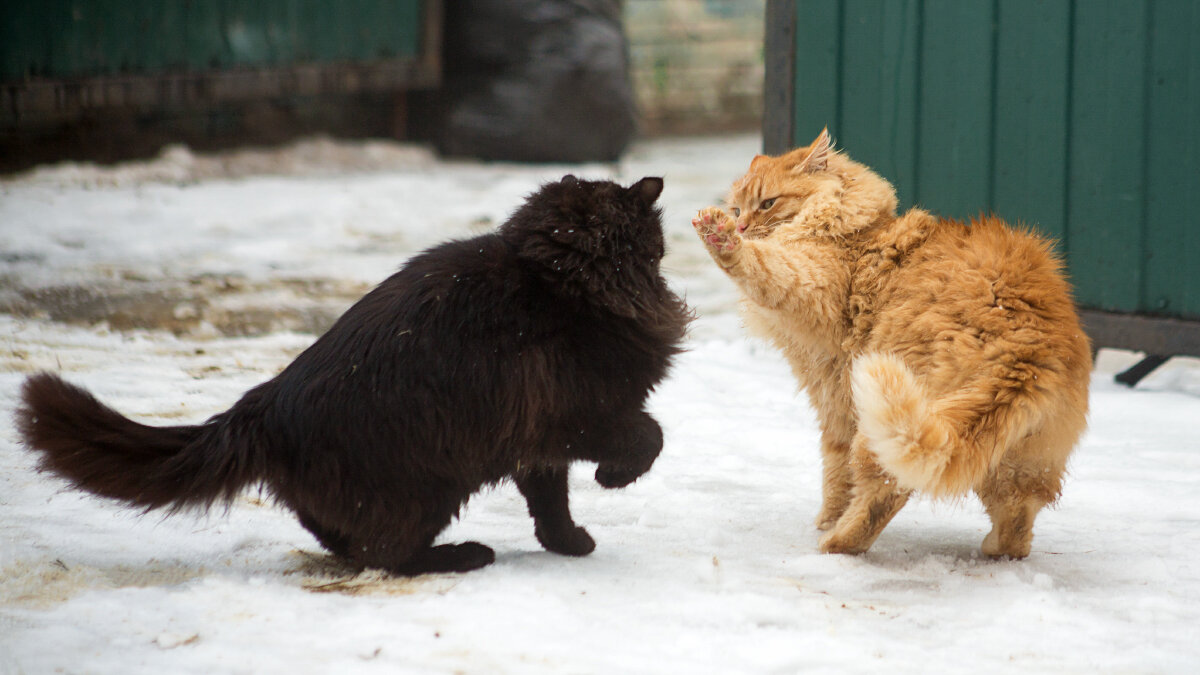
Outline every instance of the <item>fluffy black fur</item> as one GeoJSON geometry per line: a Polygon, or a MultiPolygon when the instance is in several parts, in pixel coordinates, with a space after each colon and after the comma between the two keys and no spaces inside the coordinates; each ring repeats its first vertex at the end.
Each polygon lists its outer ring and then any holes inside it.
{"type": "Polygon", "coordinates": [[[231,409],[198,426],[150,427],[130,420],[49,372],[27,380],[16,423],[26,445],[40,453],[40,466],[71,481],[77,488],[147,509],[201,507],[232,500],[247,484],[263,483],[328,550],[359,565],[405,574],[475,569],[493,562],[494,552],[479,542],[433,546],[433,541],[476,490],[511,476],[526,499],[538,539],[548,551],[583,556],[595,548],[591,536],[573,522],[568,506],[567,469],[573,459],[598,462],[595,479],[608,489],[628,485],[649,469],[662,448],[662,429],[643,408],[649,392],[666,374],[690,318],[685,304],[669,290],[659,271],[664,245],[658,200],[663,180],[647,177],[630,187],[569,177],[543,186],[495,233],[443,244],[419,255],[359,301],[278,376],[247,392],[231,409]]]}

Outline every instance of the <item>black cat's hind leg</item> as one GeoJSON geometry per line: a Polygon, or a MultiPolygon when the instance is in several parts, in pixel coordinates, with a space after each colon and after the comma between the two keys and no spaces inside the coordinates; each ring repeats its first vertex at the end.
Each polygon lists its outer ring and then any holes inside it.
{"type": "Polygon", "coordinates": [[[575,525],[569,511],[568,484],[568,467],[538,467],[522,472],[514,478],[527,503],[529,512],[535,523],[535,536],[546,550],[563,555],[582,556],[591,553],[595,547],[595,542],[585,529],[575,525]]]}
{"type": "Polygon", "coordinates": [[[494,562],[495,558],[494,550],[479,542],[468,541],[460,544],[445,544],[426,547],[418,550],[404,562],[386,568],[393,573],[408,576],[430,573],[449,572],[467,572],[487,566],[494,562]]]}
{"type": "Polygon", "coordinates": [[[366,567],[383,569],[394,574],[412,576],[428,573],[453,572],[465,572],[484,567],[495,561],[494,550],[482,543],[470,541],[459,544],[432,545],[438,534],[447,527],[464,500],[446,498],[435,504],[419,501],[397,506],[392,517],[387,521],[372,527],[363,522],[364,528],[353,536],[348,552],[352,559],[366,567]]]}
{"type": "Polygon", "coordinates": [[[611,429],[605,438],[599,438],[592,448],[593,456],[585,458],[598,461],[595,477],[597,483],[606,488],[626,487],[649,470],[663,448],[663,431],[655,419],[642,410],[626,418],[613,420],[611,429]]]}
{"type": "Polygon", "coordinates": [[[300,524],[311,533],[326,550],[335,555],[345,558],[349,557],[349,550],[350,542],[348,537],[344,534],[323,526],[307,513],[298,512],[297,514],[300,524]]]}

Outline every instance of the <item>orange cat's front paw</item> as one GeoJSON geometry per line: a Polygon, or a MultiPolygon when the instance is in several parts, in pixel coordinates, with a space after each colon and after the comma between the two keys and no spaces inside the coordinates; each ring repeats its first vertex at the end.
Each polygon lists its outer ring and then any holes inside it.
{"type": "Polygon", "coordinates": [[[715,252],[726,253],[734,251],[741,245],[742,239],[736,230],[736,223],[730,216],[718,207],[708,207],[701,210],[692,221],[698,235],[707,246],[715,252]]]}

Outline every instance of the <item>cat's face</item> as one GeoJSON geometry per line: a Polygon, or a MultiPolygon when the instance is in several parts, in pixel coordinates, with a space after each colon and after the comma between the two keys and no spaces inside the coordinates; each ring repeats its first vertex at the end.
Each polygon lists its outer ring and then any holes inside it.
{"type": "Polygon", "coordinates": [[[778,157],[759,155],[754,158],[747,173],[733,184],[727,202],[728,210],[736,220],[738,231],[746,238],[760,238],[768,236],[781,224],[790,222],[797,217],[806,199],[822,188],[841,181],[829,168],[828,159],[832,152],[828,134],[824,131],[821,136],[809,146],[797,149],[778,157]]]}
{"type": "Polygon", "coordinates": [[[893,211],[895,207],[894,191],[888,183],[865,167],[835,151],[828,131],[823,131],[813,143],[779,156],[758,155],[754,158],[747,173],[735,182],[727,199],[727,209],[735,219],[738,230],[744,237],[752,239],[770,236],[780,225],[789,224],[794,231],[810,234],[843,235],[849,232],[830,230],[832,224],[800,218],[812,199],[820,199],[834,208],[853,212],[866,211],[872,213],[893,211]]]}
{"type": "Polygon", "coordinates": [[[662,178],[646,177],[627,188],[610,181],[587,181],[568,175],[559,181],[546,184],[527,201],[500,230],[501,236],[516,246],[520,257],[537,268],[542,276],[583,294],[624,293],[636,294],[653,285],[659,277],[659,264],[665,252],[660,210],[655,204],[663,188],[662,178]]]}

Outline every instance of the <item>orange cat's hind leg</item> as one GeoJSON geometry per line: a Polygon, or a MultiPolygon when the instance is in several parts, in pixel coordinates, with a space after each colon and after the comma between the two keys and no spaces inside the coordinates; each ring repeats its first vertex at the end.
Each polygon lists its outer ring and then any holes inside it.
{"type": "Polygon", "coordinates": [[[1060,434],[1070,437],[1056,439],[1053,433],[1041,432],[1025,438],[1010,450],[1000,462],[975,489],[990,517],[993,527],[982,543],[982,553],[991,557],[1024,558],[1030,554],[1034,521],[1040,509],[1056,500],[1060,493],[1067,457],[1074,443],[1076,433],[1060,434]]]}
{"type": "Polygon", "coordinates": [[[823,466],[822,505],[816,520],[816,527],[823,532],[832,529],[850,504],[853,477],[850,467],[850,447],[848,443],[833,441],[823,437],[821,447],[823,466]]]}
{"type": "Polygon", "coordinates": [[[867,551],[885,527],[906,503],[911,492],[900,488],[894,479],[876,463],[872,454],[867,450],[865,437],[858,435],[852,444],[850,470],[853,476],[853,487],[850,503],[832,529],[821,538],[819,545],[821,552],[855,554],[867,551]]]}

